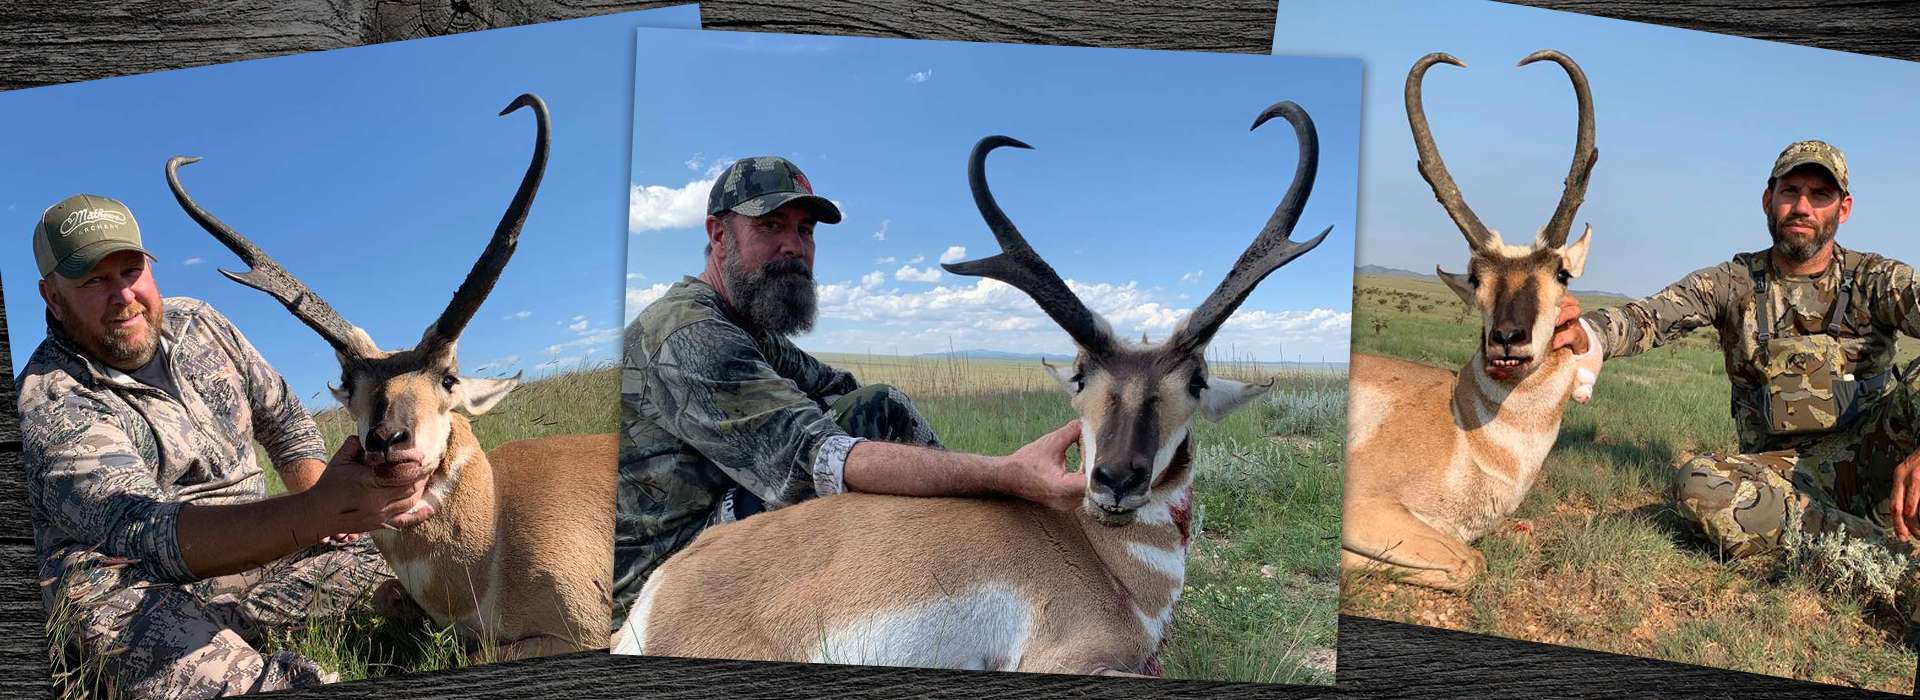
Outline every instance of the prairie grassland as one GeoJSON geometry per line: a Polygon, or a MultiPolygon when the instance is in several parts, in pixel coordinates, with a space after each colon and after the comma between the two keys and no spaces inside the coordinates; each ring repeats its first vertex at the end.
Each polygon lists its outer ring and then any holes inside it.
{"type": "MultiPolygon", "coordinates": [[[[1186,586],[1161,656],[1168,677],[1286,683],[1331,683],[1333,679],[1338,572],[1337,546],[1345,430],[1346,382],[1345,372],[1271,368],[1244,362],[1211,360],[1214,375],[1249,381],[1278,380],[1269,395],[1218,423],[1198,422],[1194,439],[1199,529],[1188,560],[1186,586]]],[[[856,374],[865,383],[888,383],[905,390],[951,450],[1003,455],[1075,417],[1063,389],[1035,362],[826,354],[822,359],[856,374]]]]}
{"type": "MultiPolygon", "coordinates": [[[[1337,548],[1345,425],[1346,384],[1344,372],[1265,368],[1245,362],[1214,361],[1214,374],[1258,382],[1277,376],[1276,388],[1264,399],[1216,424],[1202,422],[1195,435],[1199,531],[1189,560],[1187,586],[1161,658],[1170,677],[1290,683],[1332,683],[1338,579],[1337,548]]],[[[1074,416],[1060,386],[1034,362],[930,359],[857,355],[823,355],[823,360],[857,374],[863,383],[887,382],[907,392],[953,450],[1005,455],[1074,416]]],[[[343,619],[322,620],[274,642],[312,657],[349,679],[457,667],[467,663],[450,633],[428,627],[407,628],[380,618],[365,604],[343,619]]],[[[617,418],[617,369],[609,368],[536,380],[518,389],[502,407],[474,421],[483,445],[545,434],[613,432],[617,418]]],[[[331,449],[352,429],[343,411],[334,409],[316,416],[331,449]]]]}
{"type": "MultiPolygon", "coordinates": [[[[1863,603],[1857,596],[1826,591],[1816,575],[1778,556],[1727,561],[1671,510],[1665,496],[1671,462],[1681,450],[1729,452],[1736,444],[1728,408],[1729,387],[1715,339],[1709,329],[1644,355],[1608,362],[1589,404],[1569,406],[1558,440],[1535,487],[1510,520],[1474,545],[1487,556],[1487,573],[1465,597],[1391,583],[1366,575],[1346,577],[1341,610],[1346,613],[1709,666],[1898,692],[1911,692],[1916,656],[1900,642],[1904,628],[1899,616],[1863,603]]],[[[1463,365],[1475,346],[1480,320],[1438,281],[1362,274],[1356,281],[1354,351],[1397,357],[1454,369],[1463,365]]],[[[1581,295],[1583,309],[1615,304],[1622,299],[1581,295]]]]}

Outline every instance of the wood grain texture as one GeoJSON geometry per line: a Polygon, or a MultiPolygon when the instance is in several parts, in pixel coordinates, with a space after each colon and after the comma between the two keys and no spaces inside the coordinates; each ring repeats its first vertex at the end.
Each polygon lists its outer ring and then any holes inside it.
{"type": "MultiPolygon", "coordinates": [[[[1073,695],[1123,698],[1233,695],[1247,697],[1598,697],[1674,695],[1828,698],[1868,696],[1847,689],[1344,616],[1340,622],[1339,688],[1318,688],[1119,680],[1021,674],[965,674],[927,671],[576,655],[329,687],[288,697],[660,697],[947,697],[1073,695]]],[[[153,0],[14,0],[0,11],[0,89],[44,85],[569,18],[673,4],[616,0],[252,0],[189,5],[153,0]]],[[[719,29],[1266,53],[1275,17],[1272,0],[1219,0],[1199,3],[1118,1],[913,3],[896,0],[752,0],[701,4],[705,27],[719,29]]],[[[1519,0],[1521,4],[1915,60],[1920,58],[1920,3],[1875,1],[1754,7],[1716,0],[1519,0]]],[[[47,685],[30,533],[26,526],[12,376],[0,376],[0,475],[0,555],[0,696],[43,694],[47,685]]],[[[9,351],[0,330],[0,362],[9,351]]]]}

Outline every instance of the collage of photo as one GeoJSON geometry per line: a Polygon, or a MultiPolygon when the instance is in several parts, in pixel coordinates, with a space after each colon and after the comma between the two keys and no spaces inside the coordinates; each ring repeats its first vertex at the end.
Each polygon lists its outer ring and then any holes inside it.
{"type": "Polygon", "coordinates": [[[1,92],[17,166],[0,174],[0,211],[22,235],[0,260],[0,290],[32,571],[56,697],[217,698],[572,653],[1322,686],[1339,678],[1342,617],[1368,618],[1883,692],[1913,694],[1920,644],[1920,289],[1900,223],[1920,216],[1919,140],[1901,116],[1920,93],[1920,68],[1909,62],[1507,4],[1280,1],[1269,55],[704,30],[699,6],[686,5],[1,92]]]}

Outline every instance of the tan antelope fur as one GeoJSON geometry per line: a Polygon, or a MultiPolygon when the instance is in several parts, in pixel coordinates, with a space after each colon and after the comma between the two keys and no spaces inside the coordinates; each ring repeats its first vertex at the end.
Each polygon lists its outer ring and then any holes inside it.
{"type": "Polygon", "coordinates": [[[1196,413],[1216,420],[1269,389],[1209,376],[1203,352],[1216,331],[1263,277],[1322,242],[1327,234],[1299,243],[1288,238],[1311,190],[1317,167],[1317,137],[1307,113],[1289,101],[1265,109],[1254,128],[1279,115],[1293,124],[1301,148],[1294,180],[1265,227],[1215,291],[1161,345],[1127,344],[1079,300],[1004,215],[985,184],[986,153],[1000,146],[1028,147],[1006,136],[987,137],[972,149],[968,171],[972,196],[1003,252],[989,258],[946,265],[951,273],[996,278],[1023,291],[1074,339],[1079,351],[1072,366],[1047,368],[1066,389],[1082,423],[1081,462],[1088,486],[1080,507],[1063,511],[1012,498],[918,498],[850,493],[824,497],[709,529],[650,576],[616,640],[615,653],[1068,673],[1157,674],[1155,656],[1183,586],[1192,499],[1191,430],[1196,413]]]}
{"type": "Polygon", "coordinates": [[[456,339],[492,288],[513,251],[544,170],[550,137],[545,103],[531,94],[518,97],[501,115],[530,106],[536,118],[537,135],[532,162],[491,241],[446,308],[414,348],[384,352],[265,253],[193,202],[177,179],[177,168],[198,159],[177,156],[166,165],[169,184],[185,211],[250,266],[247,272],[223,275],[273,296],[334,347],[342,368],[342,384],[332,391],[353,418],[369,464],[380,478],[398,483],[428,477],[425,500],[437,513],[413,529],[372,532],[382,554],[413,601],[439,625],[453,625],[468,643],[510,659],[605,647],[607,639],[617,452],[614,435],[562,436],[514,441],[483,452],[467,420],[496,406],[520,381],[459,376],[456,339]]]}
{"type": "Polygon", "coordinates": [[[1471,256],[1466,274],[1437,273],[1466,304],[1481,311],[1482,331],[1478,349],[1458,373],[1421,364],[1356,353],[1350,368],[1349,447],[1344,503],[1342,565],[1348,572],[1378,571],[1401,581],[1451,591],[1464,590],[1484,568],[1484,556],[1469,545],[1516,509],[1533,484],[1556,438],[1567,399],[1591,386],[1593,375],[1567,350],[1549,351],[1555,318],[1569,281],[1583,273],[1592,227],[1571,245],[1565,242],[1596,157],[1591,99],[1584,73],[1565,55],[1548,49],[1528,56],[1520,66],[1546,59],[1560,64],[1570,76],[1578,99],[1579,125],[1573,162],[1557,211],[1529,246],[1507,244],[1479,221],[1455,187],[1428,129],[1419,96],[1422,76],[1435,63],[1463,64],[1445,53],[1430,54],[1415,63],[1406,80],[1405,101],[1423,175],[1470,245],[1471,256]]]}

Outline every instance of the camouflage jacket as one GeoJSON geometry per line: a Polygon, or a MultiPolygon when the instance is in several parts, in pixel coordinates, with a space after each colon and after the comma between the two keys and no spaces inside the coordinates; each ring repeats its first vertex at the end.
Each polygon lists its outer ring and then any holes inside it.
{"type": "Polygon", "coordinates": [[[106,555],[136,559],[157,582],[183,582],[195,580],[182,558],[175,520],[183,504],[221,505],[265,499],[266,481],[254,458],[253,442],[258,438],[274,465],[327,457],[316,425],[288,386],[229,321],[205,302],[183,297],[163,299],[162,345],[179,398],[87,357],[50,321],[47,338],[34,351],[17,380],[24,458],[35,539],[44,573],[70,550],[96,548],[106,555]]]}
{"type": "Polygon", "coordinates": [[[823,411],[833,399],[859,388],[854,376],[820,362],[782,337],[747,330],[709,284],[688,276],[640,313],[625,331],[621,397],[620,492],[616,524],[616,590],[630,594],[651,570],[708,526],[731,519],[731,510],[721,506],[733,488],[746,493],[733,496],[759,499],[768,510],[845,490],[842,479],[846,457],[859,439],[848,435],[823,411]]]}
{"type": "MultiPolygon", "coordinates": [[[[1766,383],[1756,336],[1756,307],[1751,262],[1769,251],[1738,254],[1728,262],[1698,270],[1651,296],[1616,307],[1593,310],[1583,316],[1600,337],[1606,358],[1631,356],[1665,344],[1696,328],[1712,326],[1717,332],[1726,372],[1733,386],[1731,408],[1743,452],[1779,449],[1781,440],[1769,438],[1758,409],[1748,397],[1766,383]]],[[[1920,337],[1920,283],[1909,265],[1872,253],[1845,250],[1836,245],[1836,261],[1854,272],[1854,284],[1836,337],[1849,365],[1843,370],[1863,379],[1890,371],[1894,365],[1896,334],[1920,337]]],[[[1824,333],[1840,284],[1839,263],[1814,276],[1783,275],[1770,264],[1765,266],[1774,317],[1772,331],[1776,335],[1803,335],[1824,333]]]]}

